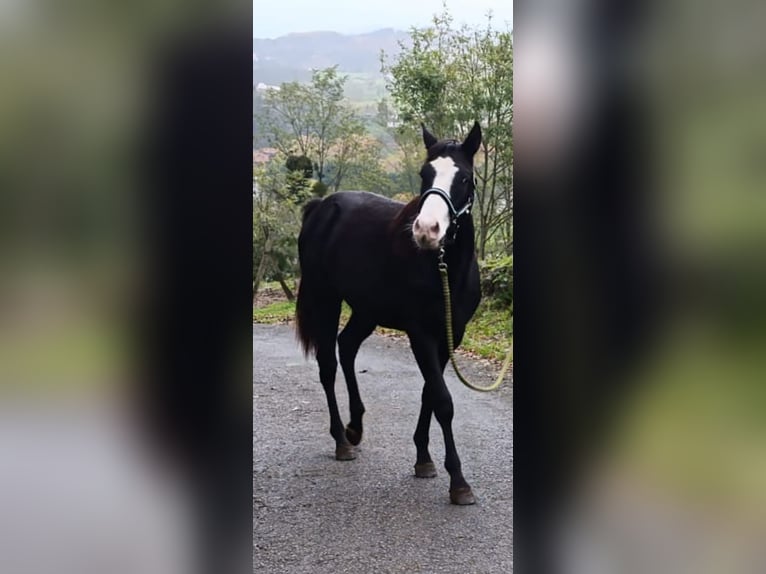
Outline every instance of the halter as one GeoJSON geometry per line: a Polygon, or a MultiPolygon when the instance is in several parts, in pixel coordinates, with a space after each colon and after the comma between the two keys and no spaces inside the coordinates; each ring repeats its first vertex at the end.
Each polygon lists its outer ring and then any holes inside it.
{"type": "Polygon", "coordinates": [[[456,237],[457,231],[459,227],[458,220],[463,214],[470,214],[473,201],[473,195],[470,195],[468,201],[460,210],[456,210],[448,193],[439,188],[433,187],[424,192],[421,196],[418,206],[418,213],[419,213],[426,198],[432,194],[437,195],[444,200],[449,210],[451,223],[446,235],[449,242],[453,242],[456,237]]]}

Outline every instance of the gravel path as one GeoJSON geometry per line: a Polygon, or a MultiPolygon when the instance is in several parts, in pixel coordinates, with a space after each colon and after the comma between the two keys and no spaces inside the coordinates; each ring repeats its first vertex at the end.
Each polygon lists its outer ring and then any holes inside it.
{"type": "MultiPolygon", "coordinates": [[[[462,386],[448,365],[446,378],[455,403],[454,432],[465,475],[473,488],[478,504],[467,507],[450,506],[448,494],[449,477],[443,467],[444,447],[438,422],[432,421],[430,450],[440,474],[435,480],[414,478],[415,449],[412,438],[419,410],[422,380],[406,340],[373,335],[363,345],[355,362],[361,394],[366,407],[365,434],[355,461],[342,462],[334,460],[334,442],[329,433],[329,417],[315,362],[303,360],[290,325],[253,325],[254,372],[253,397],[253,480],[254,572],[276,574],[404,573],[465,574],[504,573],[512,572],[512,384],[508,382],[494,393],[477,393],[462,386]]],[[[469,378],[481,384],[489,384],[496,370],[462,357],[461,367],[469,378]]],[[[344,424],[348,419],[348,403],[344,380],[339,367],[336,390],[344,424]]]]}

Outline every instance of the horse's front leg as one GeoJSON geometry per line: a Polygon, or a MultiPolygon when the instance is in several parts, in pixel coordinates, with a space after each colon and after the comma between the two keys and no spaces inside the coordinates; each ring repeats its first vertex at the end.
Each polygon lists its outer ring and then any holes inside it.
{"type": "MultiPolygon", "coordinates": [[[[423,393],[423,404],[415,438],[417,447],[419,441],[424,450],[418,449],[418,463],[423,454],[428,457],[427,444],[428,426],[426,422],[430,420],[430,416],[427,412],[429,405],[442,429],[445,446],[445,468],[450,476],[450,499],[453,504],[464,505],[474,504],[475,500],[469,484],[464,478],[452,431],[452,422],[454,411],[452,399],[443,377],[443,370],[446,362],[439,350],[439,345],[436,339],[423,333],[411,332],[409,336],[412,350],[425,381],[423,393]]],[[[428,463],[427,458],[423,463],[428,463]]]]}
{"type": "MultiPolygon", "coordinates": [[[[437,476],[436,468],[433,462],[428,448],[430,431],[430,425],[433,412],[433,408],[430,398],[430,394],[424,384],[421,400],[421,408],[417,425],[413,438],[416,447],[417,455],[415,467],[415,473],[418,478],[431,478],[437,476]]],[[[442,375],[448,359],[448,353],[445,342],[444,348],[439,347],[439,363],[442,375]]]]}
{"type": "Polygon", "coordinates": [[[416,448],[415,476],[421,478],[432,478],[437,476],[436,468],[433,462],[428,448],[429,442],[430,425],[433,411],[429,395],[424,385],[421,401],[421,408],[417,425],[413,438],[416,448]]]}

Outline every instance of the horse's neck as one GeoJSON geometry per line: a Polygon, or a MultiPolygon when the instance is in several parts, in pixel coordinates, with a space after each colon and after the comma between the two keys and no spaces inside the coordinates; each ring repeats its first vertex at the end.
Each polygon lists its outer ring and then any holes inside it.
{"type": "Polygon", "coordinates": [[[457,267],[460,271],[464,271],[471,263],[474,257],[475,251],[475,243],[473,219],[470,215],[466,215],[460,223],[460,227],[457,231],[454,243],[448,249],[446,255],[449,263],[457,267]]]}
{"type": "Polygon", "coordinates": [[[461,225],[456,234],[455,242],[445,250],[445,260],[448,266],[448,272],[450,285],[453,292],[453,299],[457,301],[462,295],[469,284],[469,279],[475,255],[474,225],[469,215],[466,222],[461,221],[461,225]]]}

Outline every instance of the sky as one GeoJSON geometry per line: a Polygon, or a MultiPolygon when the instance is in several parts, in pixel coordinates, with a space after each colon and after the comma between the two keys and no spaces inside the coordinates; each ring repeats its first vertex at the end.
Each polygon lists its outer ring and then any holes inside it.
{"type": "MultiPolygon", "coordinates": [[[[314,31],[333,31],[343,33],[362,33],[384,28],[407,30],[413,26],[419,27],[429,25],[434,14],[442,11],[442,0],[253,0],[253,38],[273,38],[287,34],[314,31]]],[[[480,25],[486,22],[486,13],[492,9],[494,28],[503,29],[506,22],[512,27],[513,0],[447,0],[447,6],[456,24],[480,25]]]]}

